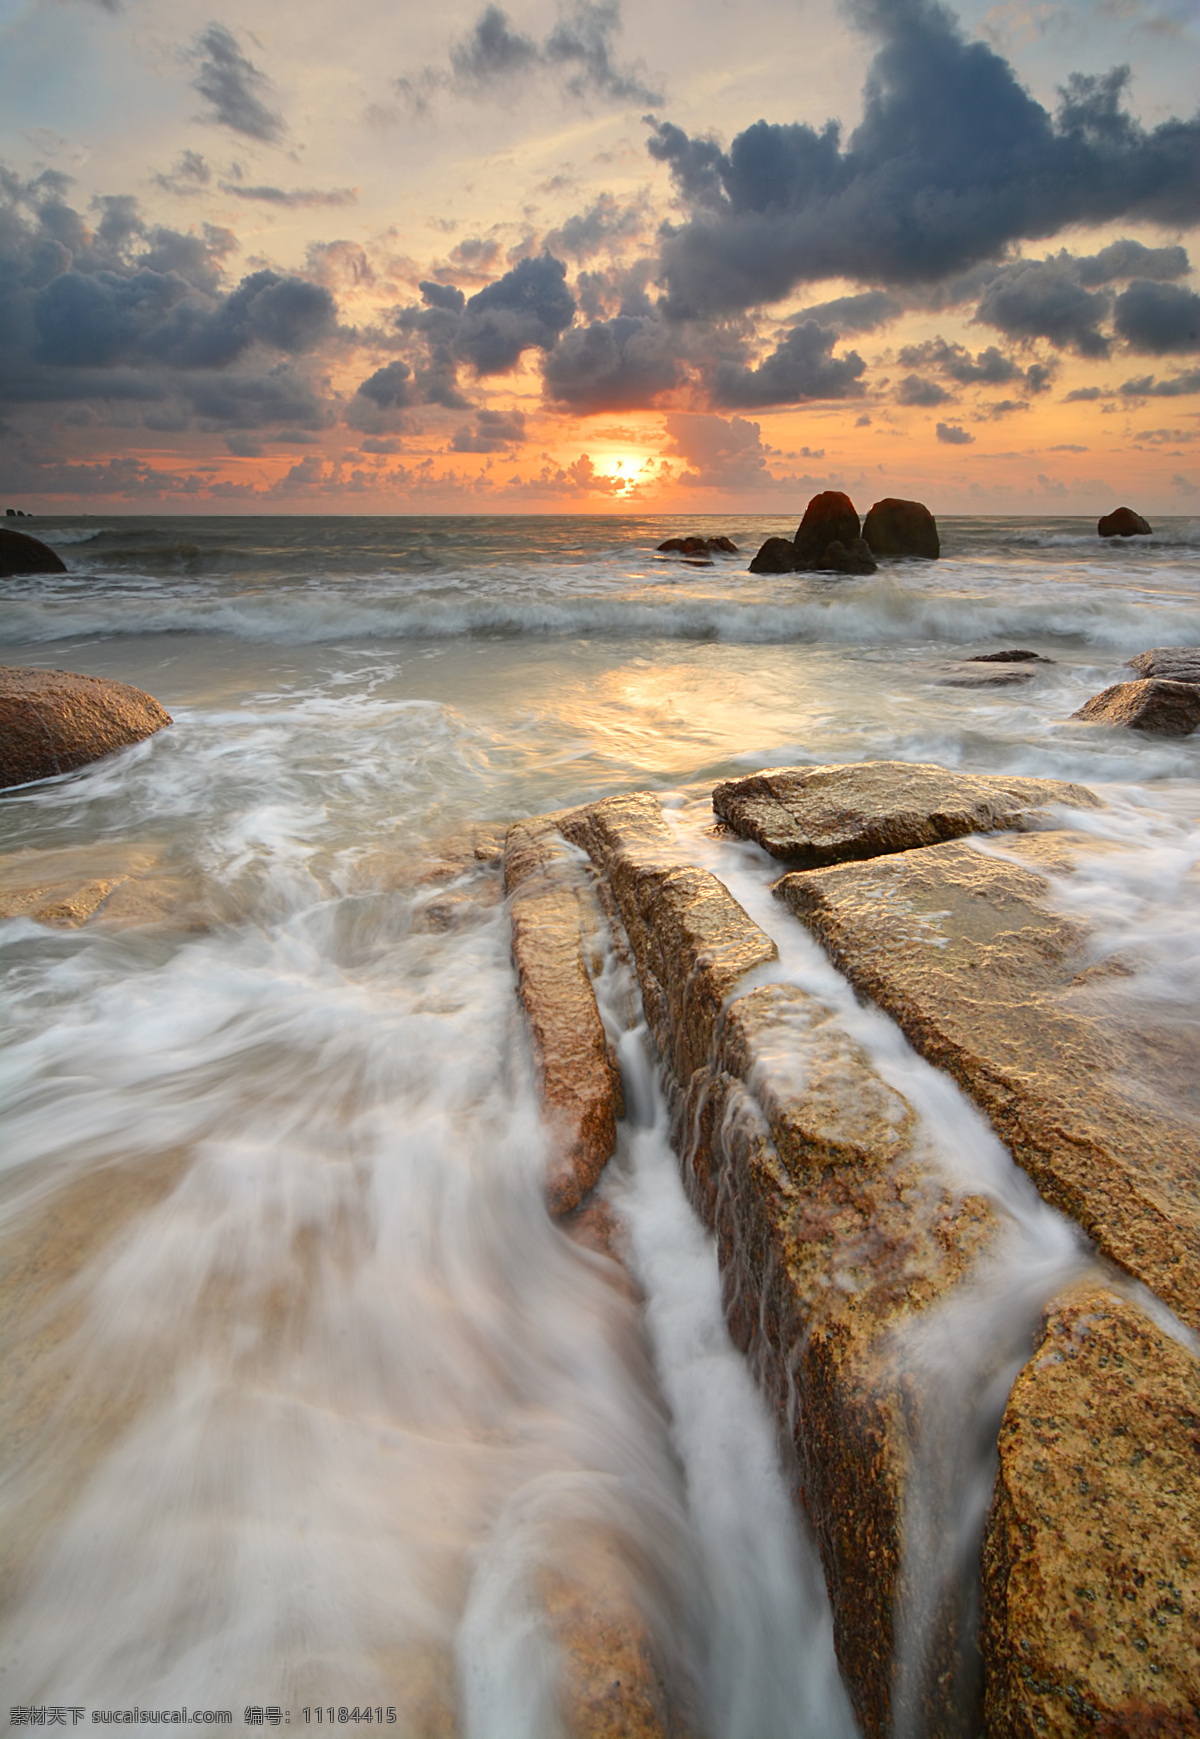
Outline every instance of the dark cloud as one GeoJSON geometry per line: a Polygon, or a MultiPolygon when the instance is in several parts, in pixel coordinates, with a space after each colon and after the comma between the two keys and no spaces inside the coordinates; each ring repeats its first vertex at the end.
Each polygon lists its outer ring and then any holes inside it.
{"type": "Polygon", "coordinates": [[[1186,275],[1189,270],[1189,258],[1186,250],[1178,245],[1152,249],[1132,239],[1122,238],[1110,244],[1095,255],[1080,257],[1077,263],[1080,281],[1086,285],[1093,286],[1136,277],[1158,281],[1169,281],[1186,275]]]}
{"type": "Polygon", "coordinates": [[[345,420],[351,428],[375,435],[398,431],[403,427],[406,420],[403,413],[419,400],[411,367],[402,360],[397,359],[381,367],[360,384],[346,409],[345,420]]]}
{"type": "Polygon", "coordinates": [[[895,319],[903,312],[903,303],[883,290],[875,289],[858,294],[845,296],[806,308],[791,318],[797,324],[810,320],[816,321],[819,325],[835,328],[839,333],[863,333],[873,331],[895,319]]]}
{"type": "Polygon", "coordinates": [[[462,290],[452,285],[445,285],[430,281],[421,281],[418,286],[425,302],[428,306],[445,310],[455,313],[461,313],[465,305],[465,296],[462,290]]]}
{"type": "Polygon", "coordinates": [[[484,8],[465,37],[450,46],[450,72],[428,66],[393,82],[401,98],[418,113],[427,111],[437,95],[445,91],[476,99],[485,92],[510,97],[522,81],[535,74],[556,76],[565,95],[577,101],[601,99],[620,104],[661,102],[662,96],[646,84],[640,62],[621,63],[614,57],[614,40],[622,28],[619,0],[573,0],[562,8],[556,25],[541,42],[515,29],[506,11],[492,3],[484,8]]]}
{"type": "Polygon", "coordinates": [[[958,445],[972,444],[975,438],[959,425],[942,422],[937,422],[935,431],[937,440],[945,444],[958,445]]]}
{"type": "Polygon", "coordinates": [[[190,377],[182,383],[182,390],[195,414],[202,420],[202,426],[213,432],[231,429],[260,429],[276,423],[319,431],[331,421],[328,407],[306,376],[291,364],[283,363],[262,374],[213,373],[190,377]]]}
{"type": "Polygon", "coordinates": [[[235,182],[221,182],[221,191],[239,199],[295,208],[316,207],[340,207],[354,204],[357,200],[357,188],[324,189],[285,189],[269,185],[243,186],[235,182]]]}
{"type": "Polygon", "coordinates": [[[270,81],[242,52],[233,33],[224,25],[214,20],[197,34],[190,56],[196,68],[192,84],[210,106],[210,119],[248,137],[267,143],[279,143],[285,134],[283,116],[267,107],[260,94],[271,90],[270,81]]]}
{"type": "Polygon", "coordinates": [[[454,352],[481,376],[506,372],[515,366],[524,351],[533,347],[549,352],[574,318],[576,303],[565,283],[565,265],[548,254],[521,261],[510,271],[468,299],[454,335],[454,352]]]}
{"type": "Polygon", "coordinates": [[[961,344],[948,342],[939,336],[919,344],[903,347],[898,354],[900,365],[908,367],[932,366],[960,384],[1005,384],[1024,375],[1016,361],[991,345],[974,356],[961,344]]]}
{"type": "Polygon", "coordinates": [[[934,381],[911,374],[900,383],[896,393],[896,400],[900,405],[918,407],[932,407],[950,400],[951,394],[934,381]]]}
{"type": "Polygon", "coordinates": [[[719,362],[712,374],[711,398],[714,405],[731,408],[746,408],[797,403],[815,399],[842,399],[862,394],[861,377],[867,365],[854,350],[837,359],[831,353],[838,334],[810,320],[792,328],[780,345],[753,370],[733,362],[719,362]]]}
{"type": "Polygon", "coordinates": [[[1151,374],[1125,382],[1119,390],[1123,397],[1177,397],[1200,393],[1200,368],[1175,377],[1159,380],[1151,374]]]}
{"type": "Polygon", "coordinates": [[[557,254],[566,254],[577,259],[587,258],[604,249],[619,245],[640,232],[646,221],[645,205],[641,202],[622,207],[611,193],[603,192],[585,212],[574,215],[546,237],[546,249],[557,254]]]}
{"type": "Polygon", "coordinates": [[[638,408],[650,404],[677,385],[682,375],[677,340],[661,319],[650,316],[620,315],[570,331],[548,358],[543,370],[547,396],[581,415],[638,408]]]}
{"type": "Polygon", "coordinates": [[[474,430],[465,425],[457,430],[451,442],[451,449],[456,452],[479,453],[487,454],[506,451],[526,441],[525,414],[519,411],[500,412],[484,409],[477,412],[474,430]]]}
{"type": "Polygon", "coordinates": [[[1153,355],[1183,354],[1200,350],[1200,296],[1181,286],[1137,279],[1116,300],[1114,323],[1117,332],[1132,349],[1153,355]]]}
{"type": "Polygon", "coordinates": [[[1072,78],[1055,118],[1022,88],[1008,63],[983,42],[967,42],[948,12],[932,0],[859,0],[855,15],[880,44],[866,81],[863,119],[844,149],[835,122],[822,129],[759,122],[736,137],[726,152],[712,139],[691,139],[677,127],[656,121],[648,149],[671,168],[690,220],[664,238],[663,255],[671,311],[677,315],[738,310],[780,299],[803,282],[838,276],[886,286],[931,284],[995,256],[1019,239],[1049,236],[1068,225],[1127,216],[1169,223],[1191,222],[1200,211],[1200,181],[1194,169],[1200,146],[1200,119],[1167,122],[1148,132],[1122,109],[1127,70],[1099,79],[1072,78]]]}
{"type": "Polygon", "coordinates": [[[211,183],[212,171],[202,154],[186,149],[180,155],[171,171],[167,174],[158,173],[154,178],[157,184],[165,190],[178,195],[194,196],[211,183]]]}
{"type": "Polygon", "coordinates": [[[1089,386],[1070,391],[1064,395],[1063,402],[1094,402],[1106,395],[1105,390],[1097,386],[1089,386]]]}
{"type": "Polygon", "coordinates": [[[1070,347],[1086,357],[1107,356],[1111,341],[1099,331],[1099,323],[1107,317],[1113,301],[1106,291],[1088,291],[1080,281],[1075,260],[1065,257],[1040,261],[1020,261],[1000,271],[982,296],[975,315],[976,321],[996,327],[1018,341],[1042,337],[1061,348],[1070,347]]]}

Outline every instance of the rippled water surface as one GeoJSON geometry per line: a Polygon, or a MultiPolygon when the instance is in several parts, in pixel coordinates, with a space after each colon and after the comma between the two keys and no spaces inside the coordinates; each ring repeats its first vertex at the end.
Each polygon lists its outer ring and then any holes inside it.
{"type": "MultiPolygon", "coordinates": [[[[605,1538],[675,1685],[692,1688],[711,1739],[818,1739],[852,1731],[810,1539],[790,1508],[769,1422],[723,1332],[713,1250],[683,1201],[630,988],[609,960],[607,1013],[626,1062],[631,1112],[607,1186],[640,1296],[604,1258],[563,1238],[539,1205],[546,1146],[514,984],[494,844],[514,818],[632,788],[660,791],[700,859],[705,792],[715,779],[769,764],[888,758],[1083,780],[1106,796],[1082,868],[1056,892],[1095,924],[1098,951],[1137,947],[1149,993],[1195,1022],[1200,737],[1175,741],[1080,724],[1070,714],[1147,646],[1200,644],[1200,524],[1171,520],[1146,541],[1101,543],[1081,520],[946,521],[940,563],[886,563],[869,579],[749,576],[745,559],[780,519],[192,519],[34,521],[71,571],[4,582],[3,660],[114,676],[150,690],[176,719],[170,731],[81,775],[8,795],[0,806],[5,873],[17,881],[113,880],[111,916],[72,930],[17,917],[0,924],[5,989],[3,1199],[6,1383],[0,1658],[9,1703],[229,1705],[395,1704],[401,1732],[534,1739],[557,1732],[554,1652],[537,1591],[605,1538]],[[1017,646],[1049,659],[1017,686],[958,686],[971,654],[1017,646]],[[728,530],[744,553],[698,569],[654,553],[663,535],[728,530]]],[[[786,972],[835,1002],[925,1117],[942,1174],[999,1202],[1013,1225],[1010,1266],[963,1316],[959,1337],[1021,1343],[1052,1277],[1091,1257],[1061,1222],[1050,1222],[981,1121],[914,1060],[889,1024],[861,1012],[796,928],[786,972]]],[[[753,910],[766,874],[730,848],[714,866],[753,910]]],[[[967,1481],[937,1529],[977,1528],[978,1492],[967,1481]]],[[[913,1358],[943,1372],[956,1361],[954,1333],[913,1358]]]]}

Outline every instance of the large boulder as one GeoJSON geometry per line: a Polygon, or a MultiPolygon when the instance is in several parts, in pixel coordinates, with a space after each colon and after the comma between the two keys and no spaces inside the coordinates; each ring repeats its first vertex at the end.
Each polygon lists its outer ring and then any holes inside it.
{"type": "MultiPolygon", "coordinates": [[[[839,543],[845,551],[858,551],[861,534],[859,518],[849,497],[840,491],[826,491],[812,497],[794,539],[796,568],[808,570],[831,568],[837,571],[848,571],[843,567],[839,570],[839,555],[832,562],[827,559],[828,546],[839,543]]],[[[871,567],[855,568],[849,571],[875,571],[869,550],[864,550],[859,557],[871,563],[871,567]]]]}
{"type": "Polygon", "coordinates": [[[1048,806],[1095,808],[1100,803],[1086,787],[1062,781],[966,774],[932,765],[895,762],[868,762],[820,767],[771,769],[717,785],[713,793],[713,810],[728,826],[788,863],[810,867],[904,851],[979,832],[1001,829],[1026,829],[1045,820],[1048,806]]]}
{"type": "Polygon", "coordinates": [[[1189,735],[1200,726],[1200,686],[1194,681],[1175,681],[1155,677],[1113,685],[1091,698],[1071,716],[1090,722],[1120,725],[1159,735],[1176,737],[1189,735]]]}
{"type": "Polygon", "coordinates": [[[1200,1729],[1200,1364],[1130,1300],[1103,1286],[1085,1282],[1049,1307],[1033,1357],[1013,1386],[999,1436],[999,1467],[984,1553],[982,1636],[986,1665],[986,1732],[1007,1739],[1089,1739],[1100,1734],[1185,1738],[1200,1729]]]}
{"type": "Polygon", "coordinates": [[[873,555],[895,557],[913,556],[934,559],[940,557],[940,541],[936,521],[928,508],[919,502],[895,498],[885,498],[871,507],[864,522],[862,535],[873,555]]]}
{"type": "Polygon", "coordinates": [[[1121,507],[1099,519],[1097,528],[1099,536],[1103,538],[1141,536],[1152,535],[1152,528],[1145,518],[1128,507],[1121,507]]]}
{"type": "Polygon", "coordinates": [[[1162,647],[1147,650],[1126,661],[1143,678],[1164,678],[1170,681],[1200,684],[1200,647],[1162,647]]]}
{"type": "Polygon", "coordinates": [[[0,527],[0,577],[11,577],[16,575],[67,572],[65,565],[56,553],[38,539],[6,527],[0,527]]]}
{"type": "Polygon", "coordinates": [[[1003,854],[979,851],[967,840],[786,875],[774,889],[816,936],[856,989],[891,1015],[930,1063],[949,1072],[978,1104],[1046,1200],[1077,1221],[1110,1259],[1142,1281],[1192,1326],[1200,1329],[1200,1133],[1191,1086],[1200,1076],[1200,1032],[1149,1000],[1144,980],[1128,963],[1098,961],[1094,937],[1078,915],[1058,912],[1046,873],[1069,874],[1081,847],[1067,832],[1042,832],[1006,837],[1003,854]]]}
{"type": "Polygon", "coordinates": [[[796,549],[793,541],[776,535],[766,540],[749,564],[749,571],[753,573],[781,574],[795,571],[797,567],[796,549]]]}
{"type": "Polygon", "coordinates": [[[118,750],[144,740],[172,722],[169,714],[147,693],[124,683],[64,671],[0,666],[0,788],[11,788],[73,771],[118,750]]]}

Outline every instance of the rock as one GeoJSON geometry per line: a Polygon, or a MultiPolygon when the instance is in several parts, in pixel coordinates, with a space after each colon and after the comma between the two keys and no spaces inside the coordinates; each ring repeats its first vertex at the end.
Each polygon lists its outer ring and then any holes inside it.
{"type": "Polygon", "coordinates": [[[67,572],[65,565],[55,552],[39,540],[27,534],[0,526],[0,577],[11,577],[16,575],[67,572]]]}
{"type": "Polygon", "coordinates": [[[749,777],[720,784],[713,791],[714,812],[732,829],[788,862],[810,867],[910,850],[976,832],[1029,828],[1046,820],[1047,805],[1099,808],[1099,801],[1086,787],[1059,781],[966,774],[926,764],[870,762],[819,767],[767,769],[749,777]]]}
{"type": "Polygon", "coordinates": [[[1052,664],[1054,661],[1027,649],[1009,649],[985,654],[973,655],[964,662],[970,663],[995,664],[1033,663],[1052,664]]]}
{"type": "Polygon", "coordinates": [[[1152,535],[1152,528],[1146,519],[1127,507],[1121,507],[1099,519],[1097,528],[1100,538],[1140,536],[1152,535]]]}
{"type": "Polygon", "coordinates": [[[172,722],[168,713],[149,694],[123,683],[63,671],[0,666],[0,788],[10,788],[73,771],[122,748],[144,740],[172,722]]]}
{"type": "Polygon", "coordinates": [[[820,569],[855,575],[875,573],[878,567],[862,536],[852,539],[848,545],[836,539],[827,544],[817,564],[820,569]]]}
{"type": "Polygon", "coordinates": [[[661,552],[674,552],[689,556],[708,555],[715,549],[728,553],[737,553],[737,546],[725,535],[709,538],[694,534],[682,537],[671,537],[656,547],[661,552]]]}
{"type": "Polygon", "coordinates": [[[606,927],[603,911],[585,871],[574,861],[552,819],[541,818],[516,824],[507,835],[504,864],[519,991],[527,1013],[542,1094],[558,1136],[545,1183],[550,1212],[561,1216],[575,1209],[595,1183],[615,1146],[617,1117],[621,1115],[619,1077],[609,1051],[585,959],[606,927]]]}
{"type": "Polygon", "coordinates": [[[1180,647],[1150,649],[1126,661],[1143,678],[1164,678],[1171,681],[1200,684],[1200,648],[1180,647]]]}
{"type": "Polygon", "coordinates": [[[950,686],[966,688],[982,688],[1025,685],[1033,680],[1035,672],[1026,665],[1003,665],[985,664],[982,669],[977,662],[967,660],[957,665],[948,666],[943,674],[935,679],[939,686],[950,686]]]}
{"type": "Polygon", "coordinates": [[[1011,835],[1002,857],[959,842],[784,876],[774,890],[814,933],[859,993],[893,1016],[919,1052],[952,1075],[977,1103],[1045,1198],[1080,1224],[1107,1256],[1152,1289],[1192,1326],[1200,1327],[1200,1035],[1171,1009],[1157,1013],[1138,974],[1093,963],[1087,928],[1054,912],[1041,865],[1069,872],[1075,847],[1069,834],[1011,835]]]}
{"type": "Polygon", "coordinates": [[[986,1665],[986,1732],[1005,1739],[1090,1739],[1094,1735],[1156,1735],[1178,1739],[1200,1732],[1200,1364],[1131,1302],[1098,1285],[1076,1287],[1049,1308],[1034,1355],[1012,1389],[999,1438],[999,1469],[984,1550],[982,1636],[986,1665]]]}
{"type": "Polygon", "coordinates": [[[1193,682],[1174,681],[1155,677],[1113,685],[1088,700],[1072,717],[1090,722],[1120,725],[1160,735],[1177,737],[1189,735],[1200,725],[1200,686],[1193,682]]]}
{"type": "Polygon", "coordinates": [[[749,564],[749,571],[756,573],[782,574],[796,571],[797,565],[795,545],[791,540],[781,537],[771,537],[766,540],[749,564]]]}
{"type": "Polygon", "coordinates": [[[861,534],[859,518],[848,496],[839,491],[824,491],[810,500],[794,540],[798,565],[808,568],[823,566],[823,553],[831,542],[838,541],[848,548],[858,540],[861,534]]]}
{"type": "Polygon", "coordinates": [[[862,534],[873,555],[894,557],[913,556],[936,560],[940,555],[940,541],[936,521],[928,509],[920,502],[886,497],[871,507],[864,522],[862,534]]]}

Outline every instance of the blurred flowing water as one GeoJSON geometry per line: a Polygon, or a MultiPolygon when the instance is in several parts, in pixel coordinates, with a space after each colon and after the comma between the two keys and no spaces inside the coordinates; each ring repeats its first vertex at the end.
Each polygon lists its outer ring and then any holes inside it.
{"type": "Polygon", "coordinates": [[[175,716],[170,731],[81,775],[7,795],[0,812],[9,875],[128,877],[148,904],[71,931],[16,917],[0,924],[5,990],[3,1196],[5,1382],[0,1665],[10,1704],[219,1706],[396,1705],[401,1733],[532,1739],[557,1733],[554,1650],[533,1594],[539,1568],[593,1526],[615,1539],[664,1659],[696,1686],[711,1739],[818,1739],[854,1731],[835,1669],[820,1570],[776,1459],[773,1428],[723,1330],[714,1250],[684,1202],[630,988],[611,959],[601,986],[626,1066],[630,1113],[607,1187],[643,1298],[549,1223],[539,1201],[545,1147],[493,854],[512,819],[630,789],[659,790],[691,846],[781,940],[782,971],[832,1002],[923,1117],[932,1163],[955,1188],[988,1192],[1010,1224],[1002,1263],[910,1353],[966,1450],[958,1486],[921,1498],[945,1575],[960,1575],[978,1537],[995,1423],[1044,1297],[1092,1255],[1034,1193],[979,1117],[849,990],[767,892],[770,872],[751,849],[706,842],[700,824],[712,782],[765,765],[884,758],[1083,780],[1104,795],[1080,869],[1054,891],[1093,923],[1098,954],[1137,947],[1146,996],[1180,1023],[1196,1022],[1200,745],[1081,725],[1069,715],[1147,646],[1200,643],[1200,524],[1180,520],[1116,547],[1080,520],[950,520],[941,563],[886,563],[869,579],[749,576],[745,559],[779,521],[607,519],[39,519],[70,573],[4,581],[3,660],[106,674],[149,689],[175,716]],[[1018,687],[954,687],[960,659],[1017,645],[1051,659],[1018,687]],[[662,536],[691,528],[730,531],[744,554],[695,569],[653,553],[662,536]],[[961,1380],[965,1346],[994,1350],[961,1380]]]}

